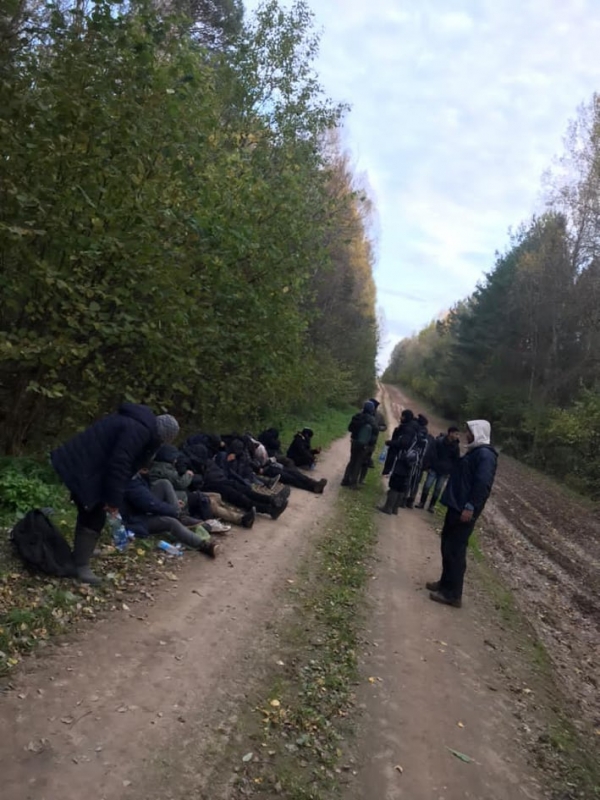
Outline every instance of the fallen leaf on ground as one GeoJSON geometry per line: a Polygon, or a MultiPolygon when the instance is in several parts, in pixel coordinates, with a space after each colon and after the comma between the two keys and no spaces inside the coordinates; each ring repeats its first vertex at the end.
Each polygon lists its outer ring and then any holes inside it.
{"type": "Polygon", "coordinates": [[[253,757],[253,753],[251,752],[249,752],[244,755],[242,759],[243,762],[247,763],[251,761],[253,757]]]}
{"type": "Polygon", "coordinates": [[[463,729],[465,727],[464,723],[460,722],[457,723],[457,724],[459,728],[463,729]]]}
{"type": "Polygon", "coordinates": [[[279,700],[278,699],[274,699],[270,701],[270,705],[275,708],[279,708],[281,704],[279,700]]]}
{"type": "Polygon", "coordinates": [[[446,749],[453,755],[460,760],[466,763],[470,763],[474,760],[472,758],[465,754],[448,747],[446,749]]]}
{"type": "Polygon", "coordinates": [[[403,768],[401,765],[397,765],[393,768],[401,774],[403,774],[403,768]]]}
{"type": "Polygon", "coordinates": [[[378,680],[374,677],[370,677],[369,676],[368,681],[372,684],[376,683],[376,680],[378,680]]]}

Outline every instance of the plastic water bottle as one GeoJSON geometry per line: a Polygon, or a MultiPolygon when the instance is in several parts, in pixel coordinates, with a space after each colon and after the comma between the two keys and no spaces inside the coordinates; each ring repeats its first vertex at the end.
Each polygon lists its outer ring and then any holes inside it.
{"type": "Polygon", "coordinates": [[[171,544],[163,540],[158,542],[157,547],[168,555],[173,556],[183,556],[183,552],[181,544],[175,545],[171,544]]]}
{"type": "Polygon", "coordinates": [[[109,516],[108,523],[112,537],[114,546],[121,552],[124,552],[127,548],[130,541],[134,538],[134,534],[126,529],[120,514],[118,514],[109,516]]]}
{"type": "Polygon", "coordinates": [[[388,451],[388,447],[384,446],[379,456],[379,462],[384,463],[386,460],[388,451]]]}

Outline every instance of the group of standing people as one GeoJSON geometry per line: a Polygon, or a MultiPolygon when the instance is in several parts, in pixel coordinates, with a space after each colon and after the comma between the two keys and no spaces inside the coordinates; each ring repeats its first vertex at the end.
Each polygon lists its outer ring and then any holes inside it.
{"type": "MultiPolygon", "coordinates": [[[[404,408],[399,421],[386,445],[383,475],[390,477],[385,503],[378,509],[387,515],[397,515],[400,508],[426,509],[433,514],[438,500],[447,508],[441,537],[442,572],[439,581],[426,583],[431,600],[456,607],[461,607],[468,543],[476,522],[482,512],[494,482],[498,455],[491,443],[491,426],[486,420],[475,420],[467,423],[466,452],[461,458],[459,428],[452,426],[436,437],[429,433],[427,417],[404,408]],[[420,498],[415,504],[422,483],[420,498]]],[[[373,465],[372,459],[379,433],[387,429],[378,401],[372,398],[364,404],[362,411],[353,416],[348,428],[351,434],[351,454],[341,485],[357,489],[364,480],[368,468],[373,465]]]]}

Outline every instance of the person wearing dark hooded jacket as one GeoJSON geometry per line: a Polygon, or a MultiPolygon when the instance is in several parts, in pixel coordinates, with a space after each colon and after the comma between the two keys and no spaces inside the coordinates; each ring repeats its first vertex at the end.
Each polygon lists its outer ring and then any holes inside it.
{"type": "Polygon", "coordinates": [[[218,545],[211,541],[207,541],[189,528],[199,526],[202,521],[186,517],[169,481],[164,479],[156,481],[152,490],[146,470],[142,470],[129,481],[124,493],[120,511],[127,528],[133,531],[137,536],[144,537],[154,534],[168,534],[180,542],[213,558],[216,554],[218,545]],[[161,497],[157,495],[156,488],[165,490],[161,497]]]}
{"type": "Polygon", "coordinates": [[[316,456],[321,452],[321,448],[312,448],[312,440],[314,433],[312,429],[306,427],[294,435],[293,439],[287,451],[287,458],[291,459],[296,467],[310,469],[314,467],[316,460],[316,456]]]}
{"type": "Polygon", "coordinates": [[[432,438],[428,431],[428,419],[422,414],[417,414],[416,421],[418,425],[417,432],[417,439],[415,448],[416,458],[411,474],[405,502],[405,508],[413,509],[423,471],[424,460],[432,438]]]}
{"type": "Polygon", "coordinates": [[[368,449],[374,433],[379,431],[375,415],[375,406],[370,400],[365,402],[362,411],[354,415],[349,423],[348,430],[351,434],[351,447],[350,458],[343,477],[341,485],[353,489],[357,489],[363,463],[368,456],[368,449]]]}
{"type": "Polygon", "coordinates": [[[451,473],[441,501],[447,508],[441,539],[442,573],[439,581],[427,584],[431,600],[457,607],[461,607],[468,543],[476,522],[484,508],[494,483],[498,456],[497,451],[490,445],[491,427],[486,419],[467,422],[467,452],[456,464],[451,473]]]}
{"type": "Polygon", "coordinates": [[[419,503],[416,508],[425,509],[429,494],[433,486],[433,494],[428,509],[429,513],[434,513],[436,504],[441,494],[444,484],[454,465],[460,457],[459,431],[455,426],[451,426],[445,434],[440,434],[433,442],[427,452],[426,458],[428,459],[427,466],[428,473],[424,484],[419,503]]]}
{"type": "Polygon", "coordinates": [[[404,409],[401,415],[399,426],[393,432],[392,439],[387,441],[388,453],[382,475],[390,475],[389,482],[389,488],[384,505],[377,508],[385,514],[397,514],[400,506],[407,496],[411,477],[415,468],[417,457],[415,449],[419,427],[411,409],[404,409]]]}
{"type": "Polygon", "coordinates": [[[380,402],[375,398],[370,398],[370,402],[374,405],[374,415],[377,425],[377,429],[372,432],[371,440],[369,444],[365,458],[362,465],[359,480],[359,484],[364,484],[368,470],[374,467],[373,454],[376,448],[379,434],[387,430],[387,424],[383,413],[379,410],[380,402]]]}
{"type": "Polygon", "coordinates": [[[178,434],[179,426],[176,419],[170,415],[155,416],[151,409],[144,405],[125,403],[119,407],[118,411],[99,420],[50,453],[52,465],[69,490],[78,509],[73,550],[77,578],[84,583],[99,584],[102,580],[91,571],[90,562],[98,539],[106,521],[107,513],[115,515],[122,503],[125,489],[132,476],[141,468],[147,465],[161,444],[172,442],[178,434]]]}

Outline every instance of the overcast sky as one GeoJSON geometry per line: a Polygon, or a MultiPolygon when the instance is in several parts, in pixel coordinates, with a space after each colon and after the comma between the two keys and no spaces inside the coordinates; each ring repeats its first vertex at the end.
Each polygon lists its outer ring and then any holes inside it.
{"type": "MultiPolygon", "coordinates": [[[[416,331],[455,302],[470,293],[484,272],[492,268],[495,251],[506,246],[508,227],[515,227],[539,208],[540,176],[560,151],[568,120],[574,116],[578,105],[600,90],[600,0],[337,0],[311,0],[316,19],[323,32],[318,70],[326,92],[337,101],[347,101],[352,107],[346,121],[346,138],[359,170],[367,172],[378,209],[381,235],[376,273],[379,305],[384,309],[388,329],[381,360],[386,363],[393,345],[402,337],[416,331]]],[[[245,0],[249,10],[259,3],[245,0]]]]}

